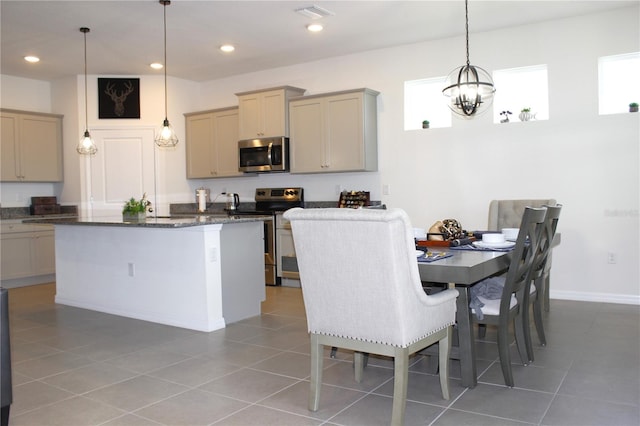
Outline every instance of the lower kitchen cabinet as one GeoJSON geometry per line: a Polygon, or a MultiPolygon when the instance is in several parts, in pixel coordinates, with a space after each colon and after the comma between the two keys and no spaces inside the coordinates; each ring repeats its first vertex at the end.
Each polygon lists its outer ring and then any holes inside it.
{"type": "Polygon", "coordinates": [[[238,170],[239,165],[238,154],[238,107],[201,112],[185,114],[186,126],[186,146],[187,178],[213,178],[243,176],[244,174],[238,170]]]}
{"type": "Polygon", "coordinates": [[[291,100],[289,104],[290,126],[291,173],[315,173],[338,172],[377,171],[377,97],[379,92],[369,89],[358,89],[356,90],[300,97],[291,100]]]}
{"type": "Polygon", "coordinates": [[[63,180],[62,150],[62,116],[53,114],[33,113],[11,110],[1,110],[1,137],[0,141],[1,161],[0,180],[7,182],[57,182],[63,180]]]}
{"type": "Polygon", "coordinates": [[[2,280],[25,278],[55,273],[55,236],[53,225],[34,225],[8,221],[2,223],[2,231],[0,235],[1,276],[2,280]]]}

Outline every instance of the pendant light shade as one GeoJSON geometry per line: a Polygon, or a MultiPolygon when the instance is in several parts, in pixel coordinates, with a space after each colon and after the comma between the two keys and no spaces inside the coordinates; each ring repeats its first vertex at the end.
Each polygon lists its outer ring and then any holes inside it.
{"type": "Polygon", "coordinates": [[[166,6],[171,4],[171,0],[159,0],[159,4],[163,5],[164,17],[164,91],[165,97],[164,101],[165,107],[165,117],[161,128],[156,131],[155,142],[159,147],[175,147],[178,143],[178,139],[168,119],[167,108],[167,59],[166,26],[166,6]]]}
{"type": "Polygon", "coordinates": [[[91,30],[85,26],[79,29],[84,35],[84,67],[85,99],[85,130],[76,149],[79,154],[84,155],[93,155],[97,153],[97,148],[93,139],[92,138],[88,129],[88,116],[87,83],[87,59],[86,38],[86,34],[91,30]]]}
{"type": "Polygon", "coordinates": [[[450,98],[449,107],[455,113],[466,118],[471,118],[475,115],[481,114],[489,108],[493,100],[495,89],[491,76],[488,72],[481,68],[470,64],[469,55],[469,37],[468,14],[468,0],[465,0],[466,64],[453,70],[448,76],[445,83],[445,87],[442,91],[444,95],[450,98]]]}

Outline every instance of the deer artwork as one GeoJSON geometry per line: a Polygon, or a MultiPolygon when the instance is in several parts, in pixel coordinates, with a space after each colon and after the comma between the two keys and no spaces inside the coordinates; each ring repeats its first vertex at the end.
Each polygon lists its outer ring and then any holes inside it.
{"type": "Polygon", "coordinates": [[[125,89],[119,93],[114,89],[114,85],[111,81],[106,85],[105,93],[110,96],[114,103],[114,112],[116,116],[120,117],[124,115],[125,110],[124,103],[128,95],[132,93],[134,90],[133,84],[129,81],[126,81],[124,84],[125,89]]]}

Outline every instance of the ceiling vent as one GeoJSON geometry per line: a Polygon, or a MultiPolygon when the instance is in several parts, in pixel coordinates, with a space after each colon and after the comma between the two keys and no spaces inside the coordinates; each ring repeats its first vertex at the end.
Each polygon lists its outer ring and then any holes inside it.
{"type": "Polygon", "coordinates": [[[328,16],[332,16],[336,14],[324,8],[315,5],[295,10],[298,13],[308,18],[315,19],[319,19],[328,16]]]}

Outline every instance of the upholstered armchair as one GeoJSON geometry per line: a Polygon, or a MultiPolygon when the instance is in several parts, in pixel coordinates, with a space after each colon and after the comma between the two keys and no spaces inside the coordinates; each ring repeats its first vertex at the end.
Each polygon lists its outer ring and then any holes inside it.
{"type": "MultiPolygon", "coordinates": [[[[503,200],[493,200],[490,202],[488,216],[488,230],[494,230],[499,231],[504,228],[515,228],[519,227],[525,208],[526,207],[532,207],[553,206],[557,204],[555,199],[507,199],[503,200]]],[[[549,298],[550,276],[549,272],[552,264],[552,251],[550,251],[546,263],[546,269],[544,285],[544,307],[545,311],[549,311],[549,298]]]]}
{"type": "Polygon", "coordinates": [[[406,213],[400,209],[383,210],[355,209],[307,209],[296,208],[286,211],[284,217],[291,222],[309,331],[311,338],[311,369],[309,409],[315,412],[319,407],[323,362],[323,346],[346,348],[354,351],[356,381],[362,377],[363,361],[362,352],[394,357],[394,392],[391,424],[403,425],[407,390],[409,355],[439,342],[440,383],[443,398],[449,399],[448,377],[452,327],[455,320],[457,290],[451,289],[429,296],[423,291],[419,275],[412,228],[406,213]]]}

